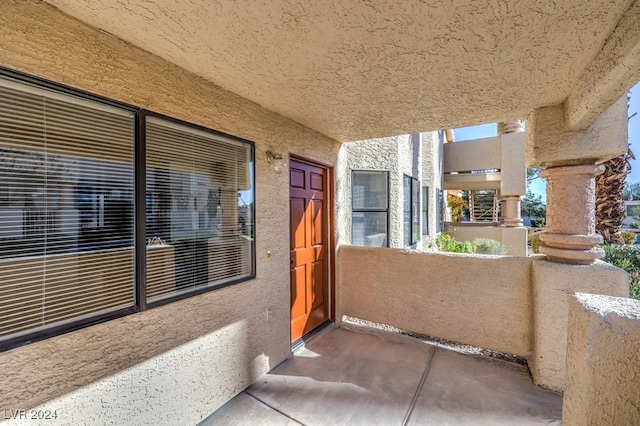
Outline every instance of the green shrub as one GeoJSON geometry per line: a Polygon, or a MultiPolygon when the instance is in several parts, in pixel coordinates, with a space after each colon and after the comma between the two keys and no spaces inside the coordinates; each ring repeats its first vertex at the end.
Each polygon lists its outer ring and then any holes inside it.
{"type": "Polygon", "coordinates": [[[467,202],[461,197],[451,194],[447,194],[447,203],[450,209],[451,213],[451,220],[454,222],[460,222],[463,217],[464,209],[468,207],[467,202]]]}
{"type": "Polygon", "coordinates": [[[446,231],[439,234],[434,242],[439,250],[444,252],[467,253],[474,253],[476,249],[475,244],[469,241],[465,241],[461,242],[456,240],[450,235],[452,231],[446,231]]]}
{"type": "Polygon", "coordinates": [[[621,233],[620,234],[626,244],[630,245],[635,243],[637,238],[637,236],[635,232],[631,231],[621,231],[621,233]]]}
{"type": "Polygon", "coordinates": [[[540,228],[544,227],[546,222],[546,218],[532,218],[531,221],[531,225],[536,228],[540,228]]]}
{"type": "Polygon", "coordinates": [[[539,249],[542,244],[539,233],[534,233],[529,236],[529,242],[533,253],[539,253],[539,249]]]}
{"type": "Polygon", "coordinates": [[[506,250],[505,246],[498,241],[493,239],[483,238],[475,238],[473,241],[476,247],[476,253],[482,254],[501,255],[506,254],[506,250]]]}
{"type": "Polygon", "coordinates": [[[635,221],[633,222],[629,225],[631,229],[636,229],[640,228],[640,223],[635,221]]]}
{"type": "Polygon", "coordinates": [[[601,247],[604,249],[605,253],[604,261],[612,264],[626,271],[631,276],[630,291],[630,297],[640,299],[640,246],[636,245],[606,245],[601,247]]]}

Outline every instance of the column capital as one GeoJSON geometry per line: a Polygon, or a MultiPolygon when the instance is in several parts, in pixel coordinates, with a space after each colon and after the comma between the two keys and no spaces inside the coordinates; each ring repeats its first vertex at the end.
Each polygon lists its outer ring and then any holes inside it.
{"type": "Polygon", "coordinates": [[[585,176],[592,178],[604,172],[605,168],[604,165],[588,164],[578,165],[552,167],[540,170],[539,176],[548,180],[560,177],[572,177],[585,176]]]}
{"type": "Polygon", "coordinates": [[[524,124],[523,120],[511,120],[513,121],[502,122],[498,123],[498,134],[511,133],[515,133],[524,132],[524,124]]]}

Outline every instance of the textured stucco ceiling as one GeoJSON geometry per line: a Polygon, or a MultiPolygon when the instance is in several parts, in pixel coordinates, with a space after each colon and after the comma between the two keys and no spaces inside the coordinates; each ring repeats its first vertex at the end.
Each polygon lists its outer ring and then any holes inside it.
{"type": "Polygon", "coordinates": [[[267,108],[341,141],[355,140],[524,117],[534,108],[563,102],[600,49],[629,4],[631,0],[527,0],[333,1],[279,0],[247,1],[225,0],[45,0],[66,13],[155,54],[267,108]]]}

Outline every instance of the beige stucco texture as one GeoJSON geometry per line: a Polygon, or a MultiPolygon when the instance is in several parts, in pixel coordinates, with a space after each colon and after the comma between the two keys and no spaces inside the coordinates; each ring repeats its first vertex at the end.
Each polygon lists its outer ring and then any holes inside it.
{"type": "Polygon", "coordinates": [[[532,308],[529,281],[531,259],[527,258],[425,253],[386,249],[341,246],[338,251],[338,268],[337,319],[344,315],[391,325],[406,330],[527,357],[531,354],[530,327],[532,308]],[[459,267],[462,261],[466,267],[459,267]]]}
{"type": "Polygon", "coordinates": [[[635,85],[640,79],[640,24],[640,3],[636,1],[631,3],[629,8],[622,17],[598,54],[593,60],[579,81],[573,89],[565,104],[565,111],[566,121],[571,129],[583,129],[590,125],[602,111],[600,107],[612,104],[628,90],[630,84],[635,85]]]}
{"type": "MultiPolygon", "coordinates": [[[[46,0],[65,12],[216,83],[229,90],[331,137],[343,141],[353,141],[525,117],[533,108],[563,103],[599,52],[631,0],[548,0],[530,1],[472,0],[458,1],[453,8],[449,0],[419,2],[375,1],[318,2],[278,0],[248,3],[231,0],[154,0],[148,1],[112,0],[46,0]]],[[[595,67],[594,76],[599,77],[609,68],[595,67]]],[[[636,81],[625,81],[622,87],[630,88],[636,81]]]]}
{"type": "Polygon", "coordinates": [[[577,425],[640,425],[640,301],[626,298],[619,298],[579,293],[572,297],[570,303],[566,385],[563,404],[563,424],[570,426],[577,425]]]}
{"type": "Polygon", "coordinates": [[[570,130],[565,123],[565,108],[561,105],[547,107],[536,109],[529,117],[527,124],[526,163],[527,167],[550,167],[580,164],[593,164],[607,160],[626,152],[628,148],[627,127],[627,99],[626,94],[605,111],[588,127],[584,130],[570,130]]]}
{"type": "Polygon", "coordinates": [[[474,190],[499,189],[501,197],[510,196],[523,196],[526,191],[526,170],[524,166],[525,150],[525,133],[520,132],[516,133],[507,133],[494,137],[444,144],[443,161],[445,189],[459,189],[474,190]],[[498,170],[488,172],[486,170],[498,170]]]}
{"type": "Polygon", "coordinates": [[[336,316],[338,320],[344,315],[391,325],[405,330],[518,355],[527,358],[535,383],[554,390],[562,390],[564,386],[567,334],[568,299],[573,292],[585,292],[624,297],[628,296],[628,275],[620,269],[600,261],[590,265],[569,265],[549,262],[542,257],[505,257],[474,255],[423,253],[398,250],[343,246],[338,249],[337,263],[339,270],[336,316]],[[465,267],[459,268],[462,260],[465,267]]]}
{"type": "Polygon", "coordinates": [[[28,73],[250,140],[255,142],[257,277],[253,280],[0,353],[0,410],[39,407],[56,408],[65,424],[196,424],[290,354],[289,218],[284,206],[288,206],[288,174],[274,174],[264,160],[264,152],[270,149],[285,154],[293,153],[335,165],[339,143],[241,97],[224,90],[197,76],[115,37],[85,25],[40,1],[8,1],[0,3],[0,65],[28,73]]]}
{"type": "Polygon", "coordinates": [[[535,382],[554,390],[564,390],[565,380],[568,309],[570,299],[573,292],[581,292],[623,297],[628,297],[628,275],[622,270],[602,261],[597,261],[591,265],[572,265],[550,262],[538,257],[532,264],[533,336],[533,355],[530,361],[530,369],[535,382]]]}

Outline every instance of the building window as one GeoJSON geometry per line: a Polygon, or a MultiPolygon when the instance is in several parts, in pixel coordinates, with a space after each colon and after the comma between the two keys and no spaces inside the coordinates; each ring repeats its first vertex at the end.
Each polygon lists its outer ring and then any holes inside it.
{"type": "Polygon", "coordinates": [[[73,320],[123,308],[134,306],[133,207],[133,164],[135,117],[133,112],[53,92],[7,79],[0,79],[0,254],[0,307],[0,338],[41,330],[73,320]]]}
{"type": "Polygon", "coordinates": [[[196,289],[248,277],[252,275],[253,214],[247,203],[252,199],[250,179],[251,146],[213,133],[155,117],[148,117],[146,123],[146,203],[146,232],[148,241],[157,243],[148,246],[146,251],[147,297],[149,302],[196,289]],[[168,270],[175,270],[175,274],[162,273],[168,270]]]}
{"type": "Polygon", "coordinates": [[[404,174],[403,179],[403,241],[405,246],[412,246],[420,241],[420,185],[418,180],[404,174]]]}
{"type": "Polygon", "coordinates": [[[444,228],[444,220],[443,222],[444,214],[444,197],[443,190],[438,188],[437,191],[437,195],[436,224],[437,228],[436,232],[442,232],[444,228]]]}
{"type": "Polygon", "coordinates": [[[0,350],[134,312],[254,276],[253,207],[253,144],[193,126],[151,116],[138,109],[7,72],[0,76],[0,272],[0,350]],[[147,174],[146,184],[137,182],[135,177],[147,174]],[[146,268],[140,268],[138,261],[146,258],[146,268]],[[135,232],[137,218],[143,232],[135,232]]]}
{"type": "Polygon", "coordinates": [[[428,235],[429,233],[429,186],[423,186],[422,189],[422,235],[428,235]]]}
{"type": "Polygon", "coordinates": [[[389,242],[388,235],[388,198],[389,180],[387,171],[352,171],[352,245],[380,247],[388,247],[389,242]]]}

